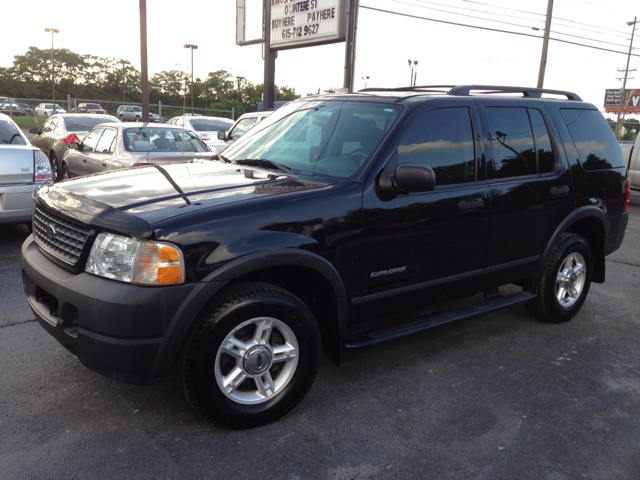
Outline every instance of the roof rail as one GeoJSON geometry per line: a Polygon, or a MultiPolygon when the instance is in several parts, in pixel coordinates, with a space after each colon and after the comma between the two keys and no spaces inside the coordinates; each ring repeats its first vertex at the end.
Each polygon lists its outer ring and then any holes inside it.
{"type": "Polygon", "coordinates": [[[520,93],[525,97],[536,98],[540,98],[542,94],[550,94],[566,96],[568,100],[578,101],[582,101],[581,97],[574,93],[566,91],[521,87],[478,85],[427,85],[425,86],[391,88],[369,88],[358,91],[361,92],[386,91],[401,91],[427,93],[431,92],[438,93],[447,93],[448,95],[465,96],[470,96],[472,91],[478,91],[477,93],[482,95],[508,93],[520,93]]]}
{"type": "Polygon", "coordinates": [[[542,93],[566,96],[568,100],[583,101],[577,94],[566,91],[536,88],[501,86],[475,85],[460,85],[454,87],[449,90],[448,94],[453,95],[468,96],[472,90],[483,91],[478,93],[485,94],[508,93],[522,93],[524,97],[540,98],[542,93]]]}

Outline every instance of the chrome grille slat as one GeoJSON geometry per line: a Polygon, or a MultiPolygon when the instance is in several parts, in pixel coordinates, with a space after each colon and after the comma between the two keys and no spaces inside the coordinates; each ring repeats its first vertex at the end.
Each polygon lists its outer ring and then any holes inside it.
{"type": "Polygon", "coordinates": [[[80,223],[63,217],[55,213],[46,210],[40,206],[36,205],[34,214],[33,227],[33,233],[37,243],[41,248],[67,263],[74,265],[78,262],[90,232],[90,228],[86,227],[80,223]],[[56,231],[56,237],[50,238],[46,231],[48,225],[51,225],[56,231]]]}

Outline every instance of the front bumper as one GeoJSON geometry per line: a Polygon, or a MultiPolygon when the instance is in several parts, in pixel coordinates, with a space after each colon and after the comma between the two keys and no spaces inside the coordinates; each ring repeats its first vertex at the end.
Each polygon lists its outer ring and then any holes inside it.
{"type": "Polygon", "coordinates": [[[150,383],[167,372],[171,366],[189,326],[210,295],[219,287],[213,284],[191,284],[163,287],[144,287],[111,280],[85,273],[75,274],[58,266],[43,256],[36,246],[33,236],[28,236],[22,247],[22,273],[25,291],[30,307],[41,326],[88,367],[106,376],[131,383],[150,383]]]}

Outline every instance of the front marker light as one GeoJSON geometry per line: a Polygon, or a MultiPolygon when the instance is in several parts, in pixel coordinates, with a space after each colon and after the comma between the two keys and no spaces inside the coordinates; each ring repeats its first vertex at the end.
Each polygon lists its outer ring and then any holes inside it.
{"type": "Polygon", "coordinates": [[[94,242],[85,267],[86,272],[124,282],[145,285],[166,285],[184,283],[184,263],[181,251],[178,247],[162,242],[139,240],[108,233],[100,233],[94,242]]]}

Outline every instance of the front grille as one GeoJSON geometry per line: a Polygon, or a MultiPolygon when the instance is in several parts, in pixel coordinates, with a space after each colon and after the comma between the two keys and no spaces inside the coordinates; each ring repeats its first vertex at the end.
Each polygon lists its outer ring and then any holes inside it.
{"type": "Polygon", "coordinates": [[[82,224],[66,218],[36,205],[33,220],[33,233],[37,244],[51,254],[67,263],[74,265],[78,262],[85,244],[91,230],[82,224]],[[48,234],[47,227],[52,227],[48,234]],[[55,235],[51,236],[49,234],[55,232],[55,235]]]}

